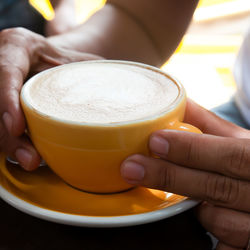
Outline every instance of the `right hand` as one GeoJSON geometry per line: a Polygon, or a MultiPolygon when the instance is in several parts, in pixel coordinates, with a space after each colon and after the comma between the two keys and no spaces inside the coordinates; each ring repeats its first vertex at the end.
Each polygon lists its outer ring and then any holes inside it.
{"type": "Polygon", "coordinates": [[[162,130],[154,132],[151,136],[149,142],[149,148],[153,154],[159,156],[156,158],[140,155],[133,155],[127,158],[123,163],[121,169],[122,176],[128,183],[166,191],[190,197],[204,201],[197,209],[197,216],[200,222],[206,230],[214,235],[219,241],[216,250],[240,250],[244,248],[249,244],[250,234],[250,167],[250,130],[246,130],[218,117],[209,111],[190,101],[189,100],[187,107],[184,121],[195,126],[201,130],[204,134],[199,134],[174,130],[162,130]]]}
{"type": "Polygon", "coordinates": [[[46,38],[23,28],[13,28],[11,29],[7,29],[0,32],[0,151],[3,151],[10,156],[18,161],[23,168],[27,170],[33,170],[39,165],[41,158],[29,139],[24,133],[26,128],[24,115],[20,105],[19,96],[22,86],[27,78],[28,77],[46,69],[63,64],[77,61],[90,60],[96,60],[101,59],[101,57],[94,55],[57,47],[53,46],[46,38]]]}

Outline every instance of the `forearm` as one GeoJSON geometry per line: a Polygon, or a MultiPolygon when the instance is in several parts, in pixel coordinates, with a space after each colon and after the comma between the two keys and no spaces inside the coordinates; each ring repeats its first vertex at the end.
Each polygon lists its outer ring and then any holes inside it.
{"type": "Polygon", "coordinates": [[[57,45],[73,48],[77,50],[97,54],[108,59],[117,59],[138,61],[159,66],[166,61],[176,48],[187,28],[192,16],[192,14],[196,6],[196,0],[188,1],[178,1],[178,7],[176,1],[172,0],[155,0],[157,1],[148,0],[126,1],[118,0],[116,1],[110,1],[100,11],[95,14],[85,23],[70,32],[57,36],[51,37],[50,41],[57,45]],[[184,6],[185,2],[190,2],[184,6]],[[179,5],[183,3],[182,8],[179,5]],[[180,13],[178,9],[182,9],[180,13]]]}
{"type": "Polygon", "coordinates": [[[74,48],[77,50],[97,54],[108,59],[116,59],[129,60],[142,61],[150,63],[151,61],[156,65],[160,59],[157,52],[145,33],[134,21],[119,9],[113,5],[107,4],[104,8],[92,16],[86,23],[67,33],[59,36],[55,36],[49,39],[55,44],[61,46],[74,48]]]}
{"type": "Polygon", "coordinates": [[[51,3],[53,7],[55,12],[55,16],[53,20],[47,21],[45,28],[45,32],[46,36],[49,36],[61,34],[66,32],[70,30],[75,27],[76,27],[77,23],[75,15],[75,1],[73,0],[51,0],[51,3]]]}

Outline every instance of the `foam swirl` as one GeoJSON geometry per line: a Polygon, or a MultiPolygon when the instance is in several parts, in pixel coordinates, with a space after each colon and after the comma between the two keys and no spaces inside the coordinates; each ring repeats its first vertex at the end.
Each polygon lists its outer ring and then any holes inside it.
{"type": "Polygon", "coordinates": [[[91,123],[114,123],[142,119],[161,112],[173,102],[178,95],[178,88],[175,83],[162,74],[146,68],[126,64],[104,63],[101,62],[97,63],[84,63],[68,65],[48,72],[35,80],[32,84],[27,95],[28,102],[36,109],[41,112],[54,117],[66,120],[91,123]]]}

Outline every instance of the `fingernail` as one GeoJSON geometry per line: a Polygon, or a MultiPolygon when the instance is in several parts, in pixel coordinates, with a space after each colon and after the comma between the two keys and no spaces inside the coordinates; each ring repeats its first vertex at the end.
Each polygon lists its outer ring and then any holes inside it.
{"type": "Polygon", "coordinates": [[[149,146],[151,150],[152,151],[156,154],[160,155],[164,155],[168,154],[169,148],[169,144],[167,140],[162,137],[158,136],[152,136],[150,139],[149,146]]]}
{"type": "Polygon", "coordinates": [[[11,133],[12,125],[12,119],[11,115],[7,112],[5,112],[2,117],[2,118],[4,122],[4,124],[7,129],[9,133],[11,133]]]}
{"type": "Polygon", "coordinates": [[[16,150],[15,155],[18,161],[25,170],[31,170],[31,167],[30,167],[32,160],[32,155],[28,150],[21,148],[20,148],[16,150]]]}
{"type": "Polygon", "coordinates": [[[144,167],[137,163],[130,161],[125,161],[122,165],[121,170],[121,174],[124,179],[129,183],[132,184],[136,184],[139,182],[143,180],[145,173],[144,167]]]}

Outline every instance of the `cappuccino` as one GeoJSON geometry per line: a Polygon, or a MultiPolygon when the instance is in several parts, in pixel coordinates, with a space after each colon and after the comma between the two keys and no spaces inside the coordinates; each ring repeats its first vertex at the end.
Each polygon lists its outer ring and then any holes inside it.
{"type": "Polygon", "coordinates": [[[30,85],[25,94],[27,99],[31,106],[40,112],[53,117],[76,122],[109,124],[112,123],[124,122],[147,118],[158,114],[163,111],[177,99],[179,92],[178,86],[166,76],[147,67],[118,63],[95,61],[96,62],[78,63],[59,67],[45,73],[30,85]]]}
{"type": "Polygon", "coordinates": [[[149,136],[155,131],[165,129],[171,129],[195,132],[201,132],[196,128],[182,122],[185,114],[186,100],[185,90],[181,84],[166,73],[151,66],[132,62],[102,60],[104,61],[91,61],[68,64],[44,71],[29,79],[22,88],[20,100],[25,116],[30,137],[37,150],[51,169],[67,183],[74,187],[85,191],[99,193],[110,193],[123,191],[128,189],[132,186],[124,181],[120,173],[120,165],[129,155],[138,154],[150,155],[148,144],[149,136]]]}

